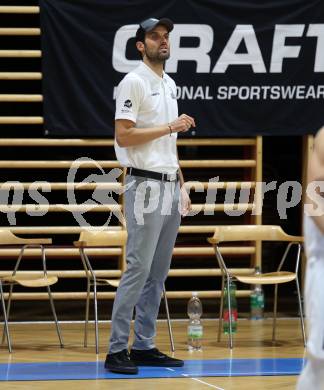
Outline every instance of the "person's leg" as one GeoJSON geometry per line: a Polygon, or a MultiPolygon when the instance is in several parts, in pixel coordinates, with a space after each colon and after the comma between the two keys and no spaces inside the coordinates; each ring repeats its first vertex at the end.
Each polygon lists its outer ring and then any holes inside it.
{"type": "Polygon", "coordinates": [[[320,360],[314,359],[310,357],[307,362],[299,378],[297,383],[296,390],[324,390],[324,361],[320,360]]]}
{"type": "Polygon", "coordinates": [[[297,385],[297,390],[315,390],[324,389],[324,312],[322,306],[324,299],[324,290],[322,285],[324,278],[324,260],[320,258],[318,259],[308,259],[305,288],[305,301],[306,315],[308,327],[308,333],[307,348],[309,357],[305,366],[299,378],[297,385]]]}
{"type": "Polygon", "coordinates": [[[159,236],[163,221],[154,217],[154,213],[149,213],[140,215],[142,206],[148,208],[151,196],[146,184],[145,180],[136,179],[136,183],[125,193],[125,214],[128,232],[127,251],[127,269],[123,275],[119,286],[117,290],[113,308],[112,319],[112,325],[110,337],[109,353],[112,354],[128,348],[128,342],[130,330],[130,326],[134,308],[139,298],[147,278],[149,274],[153,257],[159,236]]]}
{"type": "Polygon", "coordinates": [[[164,187],[166,192],[163,197],[164,203],[164,214],[166,213],[166,209],[170,209],[170,215],[164,215],[164,223],[159,238],[152,262],[150,273],[136,307],[136,313],[134,329],[135,337],[132,349],[141,350],[146,350],[154,348],[154,339],[156,331],[156,321],[158,314],[163,286],[169,270],[174,246],[180,223],[180,215],[178,210],[179,190],[179,184],[169,183],[164,187]]]}

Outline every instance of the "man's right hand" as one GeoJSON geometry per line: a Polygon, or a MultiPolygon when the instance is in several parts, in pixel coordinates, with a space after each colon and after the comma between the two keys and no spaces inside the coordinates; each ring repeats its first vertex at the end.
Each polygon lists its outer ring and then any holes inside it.
{"type": "Polygon", "coordinates": [[[185,132],[189,130],[192,126],[195,127],[196,127],[195,121],[194,118],[190,117],[191,116],[185,114],[181,114],[176,120],[170,123],[172,133],[173,132],[185,132]]]}

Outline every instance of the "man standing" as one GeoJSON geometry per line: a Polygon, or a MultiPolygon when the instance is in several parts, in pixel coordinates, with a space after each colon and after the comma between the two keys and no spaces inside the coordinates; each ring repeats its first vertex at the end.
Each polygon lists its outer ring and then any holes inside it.
{"type": "Polygon", "coordinates": [[[308,173],[308,180],[309,186],[307,191],[308,197],[308,204],[305,205],[305,222],[304,227],[305,241],[307,256],[307,264],[305,290],[305,299],[306,315],[308,323],[308,336],[307,347],[308,357],[307,362],[298,381],[297,386],[297,390],[317,390],[324,389],[324,290],[323,286],[324,276],[324,196],[323,190],[324,176],[324,126],[318,133],[314,142],[314,149],[310,161],[308,173]],[[311,190],[315,191],[311,195],[311,190]]]}
{"type": "Polygon", "coordinates": [[[183,366],[183,361],[165,355],[156,348],[154,342],[157,318],[163,286],[169,270],[173,250],[180,222],[180,213],[186,215],[190,209],[190,200],[183,186],[184,182],[179,165],[176,143],[178,132],[187,131],[196,124],[193,118],[185,114],[178,117],[175,82],[164,72],[164,64],[170,55],[169,33],[173,30],[173,22],[167,18],[159,19],[150,18],[141,23],[136,34],[136,46],[142,57],[142,62],[135,70],[127,74],[118,86],[116,101],[115,130],[115,147],[117,158],[123,167],[127,167],[126,183],[131,187],[125,192],[125,212],[128,234],[127,249],[127,269],[124,273],[117,291],[113,309],[109,352],[104,366],[112,372],[137,374],[139,365],[166,366],[183,366]],[[129,331],[134,308],[136,313],[134,328],[134,341],[129,355],[128,351],[129,331]],[[179,213],[179,199],[182,207],[179,213]]]}

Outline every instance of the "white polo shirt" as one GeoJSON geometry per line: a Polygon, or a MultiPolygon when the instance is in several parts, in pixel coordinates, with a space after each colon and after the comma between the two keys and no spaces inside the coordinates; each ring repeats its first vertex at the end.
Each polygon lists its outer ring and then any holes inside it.
{"type": "MultiPolygon", "coordinates": [[[[148,128],[166,124],[175,120],[178,116],[178,107],[176,97],[176,86],[174,81],[165,73],[160,77],[142,61],[139,66],[124,77],[117,87],[115,120],[120,119],[127,119],[133,121],[136,128],[148,128]]],[[[173,174],[177,171],[178,167],[177,151],[176,147],[177,133],[174,133],[170,136],[169,134],[141,145],[123,148],[119,147],[115,138],[115,150],[117,158],[121,165],[125,167],[131,167],[164,173],[173,174]]]]}

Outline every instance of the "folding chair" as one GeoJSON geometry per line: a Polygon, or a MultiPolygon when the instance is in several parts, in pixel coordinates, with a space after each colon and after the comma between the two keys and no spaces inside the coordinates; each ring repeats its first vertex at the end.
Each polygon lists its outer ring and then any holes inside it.
{"type": "Polygon", "coordinates": [[[52,244],[52,240],[47,238],[30,238],[28,239],[16,237],[10,230],[0,230],[0,247],[17,247],[21,249],[13,271],[10,276],[2,276],[0,279],[0,287],[1,303],[4,319],[4,330],[2,338],[3,343],[6,335],[9,352],[12,352],[11,342],[8,323],[13,289],[15,284],[30,288],[35,288],[46,287],[48,294],[58,336],[61,348],[63,347],[63,343],[60,329],[50,288],[51,285],[55,284],[58,280],[57,276],[48,276],[47,272],[44,245],[52,244]],[[42,271],[37,271],[40,275],[33,276],[19,275],[19,267],[25,251],[28,248],[40,248],[42,261],[42,271]],[[5,306],[3,287],[9,285],[10,287],[7,305],[7,309],[5,306]]]}
{"type": "MultiPolygon", "coordinates": [[[[95,272],[92,267],[88,256],[85,250],[87,248],[92,248],[123,247],[126,245],[127,237],[127,230],[121,230],[117,231],[109,230],[101,231],[85,230],[80,233],[79,240],[74,242],[74,245],[79,248],[80,256],[86,273],[87,281],[87,297],[86,304],[85,325],[84,346],[87,346],[88,323],[89,315],[89,311],[90,291],[92,286],[93,288],[95,323],[95,340],[96,354],[99,353],[98,319],[97,302],[97,286],[109,285],[113,287],[118,287],[119,285],[120,279],[105,279],[96,277],[95,272]]],[[[163,291],[163,295],[165,304],[171,348],[173,352],[175,351],[172,331],[166,292],[164,286],[163,291]]]]}
{"type": "MultiPolygon", "coordinates": [[[[301,328],[304,346],[306,346],[306,339],[302,304],[298,276],[301,248],[303,241],[303,237],[297,236],[292,236],[285,233],[280,226],[262,225],[236,225],[232,226],[220,226],[216,228],[213,237],[208,238],[208,242],[212,244],[214,248],[216,257],[222,274],[222,287],[219,318],[218,341],[220,341],[221,335],[224,294],[225,281],[227,286],[227,291],[229,291],[230,281],[234,279],[242,283],[249,284],[275,284],[274,295],[273,320],[273,329],[272,340],[275,341],[276,335],[277,302],[278,294],[278,285],[281,284],[295,281],[298,297],[301,328]],[[246,275],[248,276],[233,275],[228,269],[222,255],[219,246],[220,243],[231,242],[236,241],[275,241],[288,243],[278,267],[275,272],[263,273],[256,275],[246,275]],[[294,272],[283,271],[282,268],[289,252],[292,247],[296,245],[297,249],[294,272]]],[[[232,350],[233,347],[232,324],[230,294],[227,293],[229,313],[229,345],[232,350]]]]}

